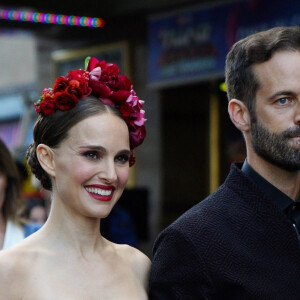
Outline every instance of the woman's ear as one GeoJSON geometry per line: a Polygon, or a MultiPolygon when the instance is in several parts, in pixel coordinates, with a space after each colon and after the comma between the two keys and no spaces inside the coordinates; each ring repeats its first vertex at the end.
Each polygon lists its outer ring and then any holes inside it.
{"type": "Polygon", "coordinates": [[[53,157],[54,159],[54,154],[50,147],[44,144],[39,144],[36,151],[37,157],[42,167],[50,176],[55,177],[55,163],[53,157]]]}
{"type": "Polygon", "coordinates": [[[234,124],[240,131],[245,132],[249,131],[250,125],[250,116],[249,111],[245,104],[241,101],[236,99],[231,99],[228,105],[228,112],[232,121],[234,124]]]}

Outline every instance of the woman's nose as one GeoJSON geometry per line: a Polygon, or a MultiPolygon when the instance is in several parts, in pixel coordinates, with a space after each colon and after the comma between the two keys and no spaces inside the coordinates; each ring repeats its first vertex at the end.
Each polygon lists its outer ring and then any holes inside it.
{"type": "Polygon", "coordinates": [[[115,163],[114,160],[110,159],[104,159],[106,160],[102,161],[101,171],[99,173],[99,177],[103,180],[107,182],[112,183],[116,181],[117,180],[117,176],[115,163]]]}

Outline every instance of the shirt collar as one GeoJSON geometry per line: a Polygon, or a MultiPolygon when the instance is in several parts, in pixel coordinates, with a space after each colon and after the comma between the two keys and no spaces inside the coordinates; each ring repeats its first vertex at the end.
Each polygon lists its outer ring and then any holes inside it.
{"type": "MultiPolygon", "coordinates": [[[[295,203],[293,200],[269,182],[259,174],[248,164],[247,160],[245,160],[242,167],[242,171],[260,187],[266,195],[270,196],[269,197],[273,202],[280,210],[285,211],[291,204],[295,203]]],[[[298,198],[297,203],[299,200],[298,198]]]]}

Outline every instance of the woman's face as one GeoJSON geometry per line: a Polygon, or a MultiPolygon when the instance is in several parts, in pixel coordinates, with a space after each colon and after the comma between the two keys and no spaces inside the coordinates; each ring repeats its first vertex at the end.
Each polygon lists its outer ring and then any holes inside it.
{"type": "Polygon", "coordinates": [[[7,177],[0,169],[0,208],[2,208],[4,203],[6,190],[7,184],[7,177]]]}
{"type": "Polygon", "coordinates": [[[82,215],[89,217],[103,218],[107,216],[120,197],[124,189],[128,179],[129,173],[129,158],[130,154],[129,141],[129,134],[127,126],[123,120],[116,116],[108,113],[103,113],[88,118],[80,122],[70,129],[67,139],[63,141],[59,147],[53,150],[53,158],[55,173],[53,180],[53,189],[54,197],[57,197],[72,210],[78,212],[82,215]]]}

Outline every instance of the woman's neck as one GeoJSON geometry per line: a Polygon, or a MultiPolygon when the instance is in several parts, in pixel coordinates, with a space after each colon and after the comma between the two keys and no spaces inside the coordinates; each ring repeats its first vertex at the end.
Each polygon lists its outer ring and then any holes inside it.
{"type": "Polygon", "coordinates": [[[103,239],[100,234],[100,219],[86,217],[76,213],[70,209],[67,205],[63,205],[57,201],[52,201],[52,205],[48,219],[41,230],[46,234],[48,240],[57,247],[69,251],[76,251],[81,253],[95,250],[103,244],[103,239]]]}

